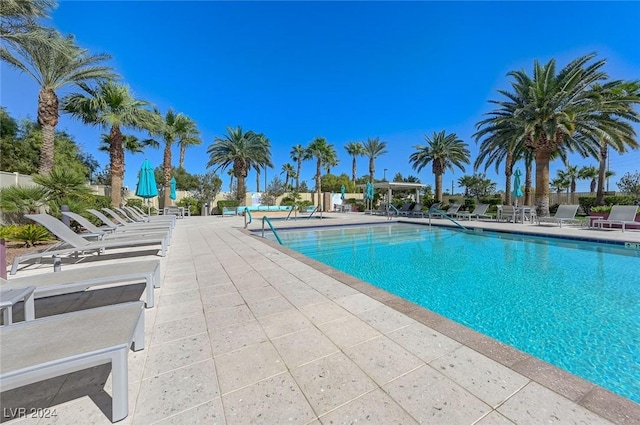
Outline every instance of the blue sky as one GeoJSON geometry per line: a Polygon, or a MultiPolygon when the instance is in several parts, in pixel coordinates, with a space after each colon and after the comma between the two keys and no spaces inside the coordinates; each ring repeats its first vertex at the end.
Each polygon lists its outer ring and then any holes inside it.
{"type": "MultiPolygon", "coordinates": [[[[170,107],[195,119],[202,134],[203,145],[187,150],[185,168],[191,173],[206,173],[207,147],[231,125],[263,133],[271,140],[274,169],[268,170],[268,181],[290,160],[289,152],[295,144],[307,145],[314,137],[325,137],[336,149],[341,163],[331,173],[351,173],[351,159],[342,148],[347,142],[376,137],[388,142],[388,154],[376,160],[376,178],[391,178],[397,173],[418,176],[423,183],[435,184],[430,165],[417,174],[407,161],[415,146],[424,143],[424,135],[443,130],[455,133],[470,146],[472,164],[479,148],[472,136],[476,125],[491,108],[489,99],[501,99],[495,90],[509,87],[508,71],[525,69],[530,75],[535,58],[544,63],[555,57],[559,68],[578,56],[593,52],[607,61],[605,69],[612,79],[640,79],[640,2],[288,2],[76,1],[62,0],[46,24],[76,36],[78,44],[94,53],[109,53],[114,59],[110,62],[136,96],[157,105],[164,114],[170,107]]],[[[1,64],[0,102],[14,118],[36,117],[38,86],[29,78],[1,64]]],[[[67,131],[106,168],[109,156],[96,150],[102,130],[86,126],[64,114],[57,129],[67,131]]],[[[125,185],[134,188],[139,166],[146,157],[156,166],[162,163],[162,150],[148,149],[145,154],[127,155],[125,185]]],[[[610,168],[618,174],[611,179],[611,191],[624,172],[640,170],[640,150],[611,157],[610,168]]],[[[471,164],[464,171],[446,172],[443,187],[474,171],[471,164]]],[[[313,187],[314,162],[304,162],[301,179],[313,187]]],[[[571,165],[597,165],[596,159],[571,157],[571,165]]],[[[495,173],[493,165],[487,173],[503,190],[505,178],[495,173]]],[[[368,173],[368,158],[358,159],[358,176],[368,173]]],[[[551,163],[551,177],[565,166],[559,161],[551,163]]],[[[248,190],[256,190],[253,171],[248,178],[248,190]]],[[[178,146],[173,147],[173,165],[178,165],[178,146]]],[[[228,176],[222,171],[223,189],[228,189],[228,176]]],[[[578,183],[578,190],[588,190],[588,181],[578,183]]]]}

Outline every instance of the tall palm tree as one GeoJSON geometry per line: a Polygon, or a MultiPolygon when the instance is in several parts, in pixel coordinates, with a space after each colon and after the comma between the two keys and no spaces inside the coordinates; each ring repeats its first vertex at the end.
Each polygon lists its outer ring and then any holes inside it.
{"type": "Polygon", "coordinates": [[[542,66],[536,59],[532,78],[523,71],[512,71],[508,75],[513,78],[512,92],[498,91],[508,98],[508,102],[491,101],[501,107],[491,113],[493,118],[484,122],[498,125],[506,123],[520,130],[519,138],[523,138],[526,148],[534,152],[536,167],[536,204],[541,216],[549,215],[549,164],[553,155],[564,149],[576,151],[584,156],[598,154],[599,140],[604,139],[619,146],[635,144],[633,128],[625,121],[638,119],[640,115],[632,109],[640,100],[637,90],[621,90],[621,84],[599,86],[608,78],[603,70],[604,60],[593,61],[596,55],[590,54],[577,58],[557,73],[555,59],[542,66]]]}
{"type": "Polygon", "coordinates": [[[229,189],[229,193],[233,191],[233,184],[235,175],[234,172],[233,168],[230,168],[227,172],[227,173],[230,177],[229,189]]]}
{"type": "Polygon", "coordinates": [[[345,145],[345,149],[352,158],[352,180],[355,184],[357,178],[356,159],[360,156],[364,156],[365,152],[364,148],[361,142],[349,142],[345,145]]]}
{"type": "Polygon", "coordinates": [[[339,164],[337,153],[333,145],[329,145],[329,147],[325,153],[325,155],[322,161],[327,174],[331,174],[331,169],[339,164]]]}
{"type": "Polygon", "coordinates": [[[175,113],[170,107],[163,118],[160,112],[155,108],[156,121],[158,124],[152,133],[161,137],[164,141],[163,160],[163,178],[162,185],[164,189],[163,194],[163,205],[171,205],[171,192],[170,187],[172,175],[172,147],[173,143],[180,140],[189,138],[195,127],[195,123],[188,117],[181,113],[175,113]]]}
{"type": "Polygon", "coordinates": [[[181,133],[179,136],[178,144],[180,149],[179,154],[179,168],[184,169],[184,164],[186,149],[191,146],[197,146],[202,144],[202,141],[200,137],[200,132],[197,128],[195,122],[188,118],[187,118],[181,133]]]}
{"type": "Polygon", "coordinates": [[[576,183],[579,178],[579,170],[578,166],[567,165],[567,169],[558,171],[558,176],[564,179],[568,182],[568,188],[571,193],[571,203],[575,202],[574,198],[575,198],[576,187],[577,183],[576,183]]]}
{"type": "Polygon", "coordinates": [[[317,197],[319,205],[321,204],[321,173],[323,162],[327,156],[331,155],[331,150],[333,150],[333,145],[328,144],[325,138],[321,137],[316,137],[309,145],[307,149],[308,153],[312,158],[316,158],[316,172],[315,176],[316,184],[316,189],[317,197]]]}
{"type": "MultiPolygon", "coordinates": [[[[605,127],[614,126],[614,131],[605,130],[597,139],[598,151],[593,156],[599,160],[599,169],[596,193],[596,205],[604,205],[604,187],[607,171],[607,162],[609,147],[620,153],[626,152],[627,148],[635,149],[639,147],[637,140],[617,137],[616,126],[628,126],[628,123],[617,119],[618,116],[629,121],[638,122],[638,113],[632,107],[640,102],[640,81],[634,81],[628,82],[616,80],[602,85],[595,85],[594,89],[600,96],[600,107],[596,110],[606,115],[605,127]],[[620,113],[625,106],[629,108],[626,113],[620,113]],[[612,115],[611,111],[616,112],[613,118],[612,115]]],[[[627,130],[634,134],[632,128],[627,130]]]]}
{"type": "Polygon", "coordinates": [[[583,166],[579,171],[579,178],[585,180],[590,180],[590,193],[594,193],[596,190],[597,181],[599,172],[597,167],[593,166],[583,166]]]}
{"type": "MultiPolygon", "coordinates": [[[[159,144],[153,139],[147,139],[141,140],[133,135],[122,135],[122,142],[124,151],[132,154],[143,153],[145,147],[152,147],[156,149],[159,148],[159,144]]],[[[111,148],[112,143],[109,134],[102,134],[98,150],[104,152],[109,153],[111,148]]],[[[126,159],[123,155],[123,169],[126,169],[126,159]]]]}
{"type": "Polygon", "coordinates": [[[465,170],[463,164],[468,164],[469,160],[470,152],[467,148],[468,145],[458,138],[455,133],[445,134],[444,130],[439,133],[434,132],[432,137],[425,135],[424,137],[427,144],[414,146],[415,152],[410,155],[409,160],[415,170],[419,173],[427,164],[432,163],[432,170],[435,177],[435,201],[442,201],[442,177],[446,169],[451,169],[455,166],[463,171],[465,170]]]}
{"type": "Polygon", "coordinates": [[[368,138],[368,140],[363,143],[364,155],[365,156],[369,157],[369,166],[370,182],[374,182],[375,166],[375,159],[383,155],[387,154],[386,148],[387,144],[386,142],[380,141],[378,137],[374,138],[375,139],[368,138]]]}
{"type": "Polygon", "coordinates": [[[210,157],[207,167],[212,167],[216,166],[215,170],[222,169],[232,166],[234,174],[237,179],[237,188],[236,199],[240,201],[244,201],[246,193],[246,187],[245,180],[252,162],[256,163],[260,163],[266,166],[272,167],[270,145],[267,138],[260,138],[256,133],[249,131],[245,133],[239,125],[237,128],[227,127],[227,134],[222,137],[216,137],[213,143],[208,147],[207,151],[210,157]]]}
{"type": "Polygon", "coordinates": [[[118,206],[121,202],[121,194],[124,172],[124,147],[122,129],[126,128],[151,131],[159,125],[155,114],[147,108],[150,103],[135,98],[127,86],[110,81],[98,83],[96,89],[82,84],[85,94],[75,93],[64,98],[62,102],[63,110],[87,124],[98,126],[104,129],[109,129],[110,151],[111,193],[111,201],[113,206],[118,206]]]}
{"type": "Polygon", "coordinates": [[[296,173],[296,191],[298,191],[300,184],[299,180],[301,175],[301,168],[303,160],[308,160],[312,158],[311,154],[309,152],[306,148],[299,144],[292,148],[290,155],[291,159],[296,162],[297,166],[296,173]]]}
{"type": "Polygon", "coordinates": [[[292,164],[288,163],[287,163],[282,166],[281,173],[285,175],[285,187],[288,191],[289,185],[289,180],[295,176],[295,170],[292,164]]]}
{"type": "MultiPolygon", "coordinates": [[[[267,167],[271,168],[272,167],[271,163],[267,164],[263,162],[260,158],[255,158],[250,161],[250,168],[254,168],[256,170],[257,192],[260,192],[259,186],[260,186],[261,169],[265,168],[264,169],[265,173],[265,184],[264,191],[266,192],[268,189],[268,185],[266,181],[267,175],[267,167]]],[[[266,146],[270,146],[270,140],[264,134],[260,133],[256,134],[251,131],[247,133],[252,137],[258,137],[258,142],[266,146]]]]}
{"type": "Polygon", "coordinates": [[[115,78],[112,68],[101,63],[111,58],[107,54],[89,55],[88,51],[77,46],[72,36],[62,37],[55,31],[49,30],[45,39],[15,43],[13,53],[5,49],[0,49],[0,58],[19,70],[32,77],[40,87],[38,101],[37,120],[42,129],[43,143],[40,154],[40,160],[39,173],[45,175],[52,171],[54,162],[54,139],[55,129],[59,119],[59,100],[56,92],[65,86],[74,84],[81,86],[87,83],[115,78]],[[55,42],[58,48],[52,48],[51,42],[55,42]]]}
{"type": "MultiPolygon", "coordinates": [[[[54,0],[3,0],[0,9],[0,39],[6,42],[11,46],[33,42],[48,42],[47,29],[40,27],[34,20],[38,18],[45,18],[49,17],[49,12],[58,5],[54,0]]],[[[58,47],[57,43],[53,42],[52,47],[58,47]]],[[[5,49],[1,45],[0,50],[5,49]]]]}

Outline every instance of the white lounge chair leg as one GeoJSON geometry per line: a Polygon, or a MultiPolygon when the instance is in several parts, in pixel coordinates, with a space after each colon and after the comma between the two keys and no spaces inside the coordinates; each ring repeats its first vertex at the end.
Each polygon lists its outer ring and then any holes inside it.
{"type": "Polygon", "coordinates": [[[35,294],[36,293],[32,292],[25,298],[24,303],[24,307],[25,321],[30,321],[35,319],[35,303],[34,305],[35,294]]]}
{"type": "Polygon", "coordinates": [[[145,308],[152,308],[154,305],[154,285],[150,275],[145,278],[146,284],[146,299],[145,308]]]}
{"type": "Polygon", "coordinates": [[[12,323],[12,315],[13,317],[12,310],[12,306],[8,306],[3,309],[3,324],[6,325],[11,325],[12,323]]]}
{"type": "Polygon", "coordinates": [[[134,332],[133,339],[133,351],[139,351],[145,348],[145,313],[146,312],[142,311],[134,332]]]}
{"type": "Polygon", "coordinates": [[[155,273],[153,277],[154,285],[154,287],[159,288],[161,287],[161,280],[160,267],[159,264],[155,271],[155,273]]]}
{"type": "Polygon", "coordinates": [[[128,357],[127,348],[123,348],[114,353],[112,360],[112,421],[115,422],[122,420],[128,415],[128,357]]]}

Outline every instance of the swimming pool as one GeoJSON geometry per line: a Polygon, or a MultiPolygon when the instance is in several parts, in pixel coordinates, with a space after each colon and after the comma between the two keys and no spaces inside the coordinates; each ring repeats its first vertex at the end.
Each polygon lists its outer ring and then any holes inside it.
{"type": "Polygon", "coordinates": [[[548,239],[532,236],[490,232],[475,234],[445,228],[396,223],[395,224],[285,230],[278,231],[285,246],[404,298],[593,382],[636,402],[640,402],[640,274],[638,270],[640,252],[619,246],[563,239],[548,239]]]}

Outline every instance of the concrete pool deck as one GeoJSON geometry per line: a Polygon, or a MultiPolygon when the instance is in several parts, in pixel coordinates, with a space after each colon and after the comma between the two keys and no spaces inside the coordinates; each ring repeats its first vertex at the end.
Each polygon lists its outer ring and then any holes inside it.
{"type": "MultiPolygon", "coordinates": [[[[121,424],[335,424],[339,423],[525,424],[543,423],[640,424],[639,405],[393,295],[243,230],[243,217],[191,217],[178,221],[167,257],[161,259],[163,282],[156,292],[156,307],[145,310],[147,343],[145,350],[129,353],[129,415],[121,424]]],[[[3,423],[110,423],[110,369],[103,366],[2,393],[3,423]],[[58,415],[51,418],[8,419],[6,413],[20,406],[58,415]]],[[[141,297],[140,284],[39,300],[36,309],[42,315],[141,297]]],[[[462,224],[494,229],[640,242],[640,231],[600,231],[581,228],[471,221],[462,224]]],[[[327,220],[277,221],[277,227],[289,227],[387,222],[385,217],[330,213],[327,220]]],[[[52,272],[50,264],[19,271],[17,276],[52,272]]],[[[117,262],[137,259],[124,252],[104,261],[117,262]]],[[[85,263],[64,264],[64,268],[85,267],[85,263]]],[[[262,228],[259,221],[253,222],[248,230],[262,228]]]]}

